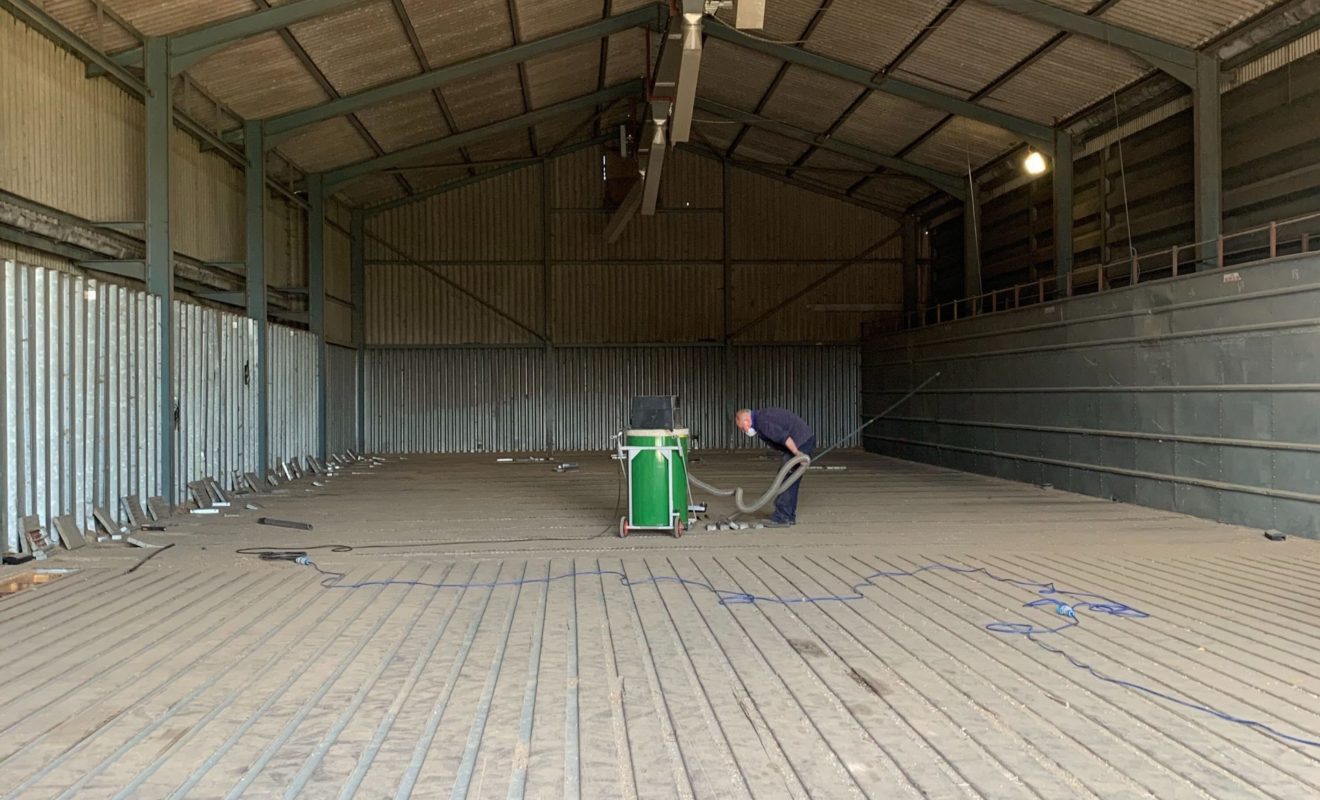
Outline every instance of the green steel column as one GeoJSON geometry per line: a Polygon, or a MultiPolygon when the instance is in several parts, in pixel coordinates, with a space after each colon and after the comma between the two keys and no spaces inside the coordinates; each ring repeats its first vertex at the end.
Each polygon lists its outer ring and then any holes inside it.
{"type": "Polygon", "coordinates": [[[902,269],[903,291],[903,310],[905,318],[916,313],[918,309],[919,296],[918,275],[918,258],[921,232],[919,220],[914,216],[908,215],[902,223],[902,269]]]}
{"type": "Polygon", "coordinates": [[[366,347],[365,324],[365,213],[360,207],[352,210],[350,225],[351,257],[352,338],[356,352],[356,448],[361,453],[365,448],[366,431],[365,426],[366,347]]]}
{"type": "Polygon", "coordinates": [[[1194,121],[1194,154],[1196,174],[1195,189],[1195,239],[1206,244],[1198,250],[1200,262],[1204,265],[1217,256],[1217,239],[1222,231],[1222,130],[1221,99],[1219,83],[1220,63],[1217,57],[1198,53],[1196,65],[1196,84],[1193,91],[1194,121]]]}
{"type": "Polygon", "coordinates": [[[309,199],[308,226],[308,316],[310,332],[317,337],[317,410],[316,414],[317,448],[317,457],[323,461],[327,458],[328,436],[327,347],[325,337],[325,308],[326,304],[324,254],[325,232],[325,200],[322,176],[318,174],[308,174],[307,181],[309,199]]]}
{"type": "Polygon", "coordinates": [[[554,349],[553,315],[554,311],[553,281],[552,214],[553,199],[552,182],[552,166],[548,158],[541,161],[541,198],[542,292],[541,333],[544,338],[543,361],[544,379],[543,408],[543,445],[547,454],[552,453],[555,447],[554,431],[558,412],[558,381],[557,358],[554,349]]]}
{"type": "Polygon", "coordinates": [[[266,202],[264,145],[261,122],[248,120],[245,124],[246,180],[246,312],[248,317],[257,321],[257,334],[256,361],[251,372],[251,379],[256,383],[257,408],[258,468],[261,475],[270,467],[269,453],[268,360],[267,311],[265,262],[265,220],[266,202]]]}
{"type": "Polygon", "coordinates": [[[1062,280],[1072,271],[1074,262],[1074,172],[1072,135],[1064,130],[1056,130],[1053,170],[1054,240],[1054,259],[1056,276],[1062,280]]]}
{"type": "Polygon", "coordinates": [[[964,202],[964,276],[965,280],[964,295],[970,298],[980,294],[982,282],[981,268],[980,227],[980,210],[975,181],[969,176],[967,183],[967,196],[964,202]]]}
{"type": "Polygon", "coordinates": [[[176,500],[175,473],[175,439],[173,375],[174,366],[173,285],[173,256],[170,226],[170,141],[173,115],[169,69],[168,40],[154,37],[146,40],[144,67],[148,93],[145,99],[146,187],[146,279],[148,291],[161,299],[156,334],[159,345],[159,467],[161,495],[173,506],[176,500]]]}

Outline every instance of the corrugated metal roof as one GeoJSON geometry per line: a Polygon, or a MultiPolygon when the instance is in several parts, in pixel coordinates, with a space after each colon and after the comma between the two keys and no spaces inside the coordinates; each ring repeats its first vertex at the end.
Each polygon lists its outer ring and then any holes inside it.
{"type": "Polygon", "coordinates": [[[840,128],[836,135],[841,140],[885,154],[895,154],[917,137],[942,120],[947,115],[942,112],[902,98],[880,93],[872,93],[840,128]]]}
{"type": "Polygon", "coordinates": [[[791,66],[787,71],[762,111],[762,116],[790,123],[797,127],[819,132],[825,131],[856,97],[863,90],[854,84],[799,66],[791,66]]]}
{"type": "Polygon", "coordinates": [[[507,0],[446,0],[440,3],[433,0],[402,0],[417,33],[419,40],[432,67],[442,66],[509,47],[513,44],[512,24],[508,12],[507,0]]]}
{"type": "Polygon", "coordinates": [[[279,35],[272,32],[244,40],[203,60],[192,68],[190,73],[196,82],[245,118],[256,119],[326,102],[329,98],[279,35]]]}
{"type": "Polygon", "coordinates": [[[1090,39],[1070,37],[991,94],[985,104],[1017,115],[1049,124],[1068,117],[1089,105],[1098,97],[1102,97],[1130,83],[1149,71],[1149,67],[1126,53],[1090,39]]]}
{"type": "Polygon", "coordinates": [[[523,41],[537,39],[583,25],[599,19],[605,4],[602,0],[556,0],[552,3],[541,0],[515,0],[515,4],[520,37],[523,41]]]}
{"type": "Polygon", "coordinates": [[[1190,47],[1202,46],[1209,40],[1279,3],[1268,0],[1123,0],[1100,16],[1104,20],[1140,31],[1164,40],[1190,47]]]}
{"type": "Polygon", "coordinates": [[[910,42],[939,14],[945,3],[928,0],[887,0],[882,4],[869,0],[834,0],[807,44],[806,49],[865,67],[877,72],[889,65],[910,42]]]}
{"type": "Polygon", "coordinates": [[[970,165],[973,170],[1014,146],[1020,140],[1015,136],[996,127],[958,116],[920,145],[908,158],[913,162],[954,174],[966,174],[970,165]]]}
{"type": "Polygon", "coordinates": [[[984,87],[1054,35],[1056,31],[1015,15],[989,7],[969,2],[961,6],[911,54],[899,72],[936,82],[947,91],[970,94],[984,87]]]}
{"type": "MultiPolygon", "coordinates": [[[[765,28],[746,33],[878,71],[920,39],[898,68],[898,76],[964,98],[1003,81],[983,104],[1044,122],[1070,116],[1149,71],[1147,66],[1107,44],[1071,36],[1006,81],[1002,76],[1046,42],[1060,38],[1058,31],[976,0],[966,0],[942,16],[949,4],[932,0],[774,0],[768,3],[765,28]]],[[[366,0],[360,5],[293,26],[291,33],[338,92],[348,94],[417,73],[419,65],[398,10],[406,12],[431,69],[573,28],[648,4],[652,0],[366,0]]],[[[763,102],[765,116],[824,132],[858,94],[858,87],[717,40],[707,39],[700,86],[701,95],[749,111],[763,102]]],[[[194,66],[189,75],[201,87],[245,118],[262,118],[327,101],[326,93],[277,33],[269,33],[238,43],[194,66]]],[[[1100,18],[1183,46],[1197,46],[1284,2],[1279,0],[1117,0],[1100,18]]],[[[837,134],[843,140],[888,154],[903,151],[945,116],[940,112],[879,94],[866,99],[837,134]]],[[[459,129],[469,129],[523,113],[526,107],[518,69],[511,66],[446,85],[443,93],[459,129]]],[[[105,0],[106,6],[148,35],[170,34],[257,10],[255,0],[105,0]]],[[[541,107],[593,91],[600,82],[600,43],[589,43],[539,58],[523,67],[531,107],[541,107]]],[[[451,133],[432,94],[420,94],[364,111],[359,117],[387,152],[451,133]]],[[[963,172],[969,151],[975,168],[1014,144],[1012,136],[958,119],[914,150],[916,161],[963,172]]],[[[313,126],[285,143],[282,150],[304,170],[328,168],[371,155],[366,145],[343,119],[313,126]]],[[[86,0],[46,0],[42,6],[93,44],[112,52],[137,43],[86,0]]],[[[614,34],[606,47],[606,85],[643,75],[648,48],[642,30],[614,34]]],[[[787,162],[806,148],[753,129],[739,151],[743,157],[787,162]]],[[[538,143],[548,147],[574,132],[574,120],[567,117],[538,126],[538,143]]],[[[726,150],[741,126],[703,123],[696,128],[715,146],[726,150]]],[[[523,152],[525,133],[476,149],[493,153],[523,152]]],[[[911,188],[872,181],[865,194],[905,197],[911,188]]],[[[1077,13],[1093,13],[1099,0],[1045,0],[1077,13]]],[[[360,194],[373,197],[398,183],[373,177],[360,194]]],[[[207,114],[201,102],[188,103],[194,113],[207,114]]],[[[625,112],[615,109],[608,124],[625,112]]]]}
{"type": "Polygon", "coordinates": [[[874,170],[874,166],[830,151],[819,150],[803,165],[814,169],[803,170],[802,174],[816,181],[842,191],[847,189],[854,184],[865,174],[874,170]],[[823,170],[839,170],[836,172],[828,172],[823,170]]]}
{"type": "Polygon", "coordinates": [[[750,127],[735,152],[735,158],[788,164],[793,162],[808,149],[808,145],[794,139],[790,139],[757,127],[750,127]]]}
{"type": "Polygon", "coordinates": [[[590,42],[533,59],[524,64],[529,96],[534,107],[542,107],[594,92],[599,80],[600,42],[590,42]]]}
{"type": "Polygon", "coordinates": [[[281,150],[304,170],[315,172],[374,157],[374,153],[345,117],[340,117],[321,122],[303,129],[282,144],[281,150]]]}
{"type": "Polygon", "coordinates": [[[342,13],[318,18],[290,27],[289,31],[308,53],[331,84],[342,94],[349,94],[383,83],[416,73],[419,69],[416,57],[408,41],[400,18],[389,0],[376,0],[350,8],[342,13]]]}
{"type": "Polygon", "coordinates": [[[445,87],[445,96],[459,130],[465,130],[482,126],[524,113],[522,90],[517,68],[513,66],[508,66],[455,81],[445,87]]]}
{"type": "MultiPolygon", "coordinates": [[[[177,33],[235,16],[252,13],[254,7],[251,0],[171,0],[164,2],[157,0],[109,0],[104,4],[129,22],[143,34],[149,36],[160,36],[177,33]]],[[[95,3],[88,0],[83,0],[83,5],[92,9],[91,14],[95,15],[95,3]]],[[[54,3],[46,3],[47,10],[54,12],[54,3]]]]}
{"type": "Polygon", "coordinates": [[[358,117],[385,151],[393,151],[412,145],[437,139],[450,134],[436,99],[432,93],[426,92],[403,97],[358,113],[358,117]]]}

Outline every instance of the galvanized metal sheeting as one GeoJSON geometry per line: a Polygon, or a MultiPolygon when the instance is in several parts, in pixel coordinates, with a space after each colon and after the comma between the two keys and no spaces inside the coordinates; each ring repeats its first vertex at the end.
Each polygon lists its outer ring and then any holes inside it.
{"type": "Polygon", "coordinates": [[[327,345],[327,452],[338,453],[357,448],[357,350],[333,345],[327,345]]]}
{"type": "Polygon", "coordinates": [[[155,494],[159,480],[157,452],[159,364],[154,333],[160,301],[142,293],[64,273],[5,262],[3,303],[0,307],[0,346],[3,352],[3,394],[5,499],[3,521],[8,548],[17,549],[20,516],[36,514],[47,527],[55,516],[71,513],[85,527],[90,527],[92,507],[103,506],[118,512],[119,496],[155,494]]]}
{"type": "Polygon", "coordinates": [[[203,476],[213,476],[227,486],[234,473],[259,470],[256,365],[258,342],[256,320],[177,301],[174,307],[176,331],[174,389],[178,411],[174,501],[186,499],[186,484],[203,476]]]}
{"type": "Polygon", "coordinates": [[[795,411],[812,425],[821,444],[834,442],[858,425],[859,353],[858,347],[759,346],[622,346],[618,347],[373,349],[367,351],[367,450],[382,452],[415,453],[566,451],[607,449],[612,435],[626,425],[631,397],[641,394],[678,394],[683,416],[699,447],[753,447],[757,444],[735,434],[730,417],[740,407],[782,406],[795,411]]]}
{"type": "MultiPolygon", "coordinates": [[[[164,495],[180,502],[187,482],[211,475],[228,485],[233,473],[258,469],[256,373],[257,322],[241,316],[175,301],[174,383],[176,420],[159,419],[160,356],[157,328],[160,301],[147,293],[44,268],[5,263],[0,317],[0,354],[3,360],[0,417],[4,421],[3,480],[6,498],[1,522],[9,548],[18,547],[19,518],[36,514],[47,527],[56,515],[72,514],[84,528],[92,527],[91,509],[101,506],[121,520],[120,497],[164,495]],[[176,486],[161,487],[158,450],[161,424],[176,425],[176,486]]],[[[315,408],[318,338],[307,332],[270,325],[271,459],[302,457],[316,452],[315,408]]],[[[356,382],[352,368],[346,388],[332,394],[331,409],[342,407],[345,392],[351,404],[356,382]]],[[[336,416],[336,449],[343,449],[343,430],[352,431],[352,411],[346,422],[336,416]]]]}
{"type": "Polygon", "coordinates": [[[317,453],[316,408],[319,339],[311,333],[269,323],[267,333],[269,389],[268,405],[269,417],[269,457],[274,462],[317,453]]]}
{"type": "Polygon", "coordinates": [[[1310,256],[1157,282],[1043,306],[875,338],[866,343],[863,372],[865,411],[876,412],[932,373],[942,372],[939,382],[867,433],[867,446],[877,452],[1181,512],[1226,522],[1320,537],[1320,361],[1320,332],[1314,312],[1320,293],[1320,257],[1310,256]]]}

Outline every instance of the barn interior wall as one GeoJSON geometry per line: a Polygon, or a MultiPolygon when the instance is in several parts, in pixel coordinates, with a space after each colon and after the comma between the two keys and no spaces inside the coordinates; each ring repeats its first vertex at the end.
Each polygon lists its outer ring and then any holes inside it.
{"type": "Polygon", "coordinates": [[[679,150],[668,160],[657,215],[634,218],[614,245],[602,235],[613,211],[604,205],[603,151],[591,148],[369,217],[366,249],[367,447],[395,453],[598,449],[625,419],[632,394],[679,394],[701,446],[733,446],[727,417],[740,405],[788,405],[816,422],[822,437],[838,438],[855,426],[859,325],[893,317],[902,303],[899,226],[890,218],[679,150]],[[850,262],[878,242],[885,243],[865,260],[850,262]]]}

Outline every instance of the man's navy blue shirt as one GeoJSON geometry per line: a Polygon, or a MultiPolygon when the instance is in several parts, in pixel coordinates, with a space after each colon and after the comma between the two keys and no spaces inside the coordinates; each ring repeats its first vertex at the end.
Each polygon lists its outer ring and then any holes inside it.
{"type": "Polygon", "coordinates": [[[802,446],[813,440],[814,434],[806,422],[790,411],[780,408],[766,408],[752,411],[752,426],[760,438],[773,445],[783,448],[787,439],[791,437],[797,445],[802,446]]]}

